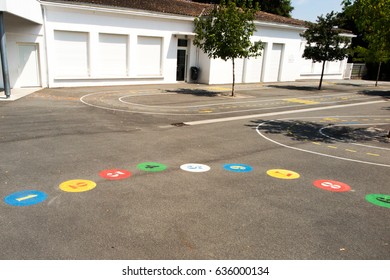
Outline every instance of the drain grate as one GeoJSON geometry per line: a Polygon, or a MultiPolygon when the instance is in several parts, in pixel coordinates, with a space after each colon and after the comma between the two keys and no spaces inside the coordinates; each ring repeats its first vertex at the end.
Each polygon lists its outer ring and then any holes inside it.
{"type": "Polygon", "coordinates": [[[174,123],[170,125],[172,126],[178,127],[189,126],[183,122],[178,122],[180,123],[174,123]]]}

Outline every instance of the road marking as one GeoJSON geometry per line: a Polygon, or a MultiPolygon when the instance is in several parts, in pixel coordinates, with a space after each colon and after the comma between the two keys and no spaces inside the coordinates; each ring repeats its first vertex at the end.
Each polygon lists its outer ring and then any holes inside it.
{"type": "Polygon", "coordinates": [[[337,147],[335,146],[329,146],[331,145],[327,146],[328,148],[337,149],[337,147]]]}
{"type": "Polygon", "coordinates": [[[319,104],[320,103],[315,101],[302,99],[294,98],[290,98],[292,99],[284,99],[284,101],[295,103],[297,103],[309,105],[319,104]]]}
{"type": "Polygon", "coordinates": [[[356,153],[357,151],[356,150],[344,149],[349,152],[356,153]]]}
{"type": "Polygon", "coordinates": [[[325,110],[342,108],[349,107],[357,106],[375,104],[388,102],[384,100],[380,100],[378,101],[373,101],[357,103],[341,105],[334,105],[325,107],[321,107],[302,109],[285,111],[269,113],[257,114],[241,116],[234,117],[220,118],[212,119],[197,121],[185,122],[186,125],[190,125],[192,126],[197,125],[210,124],[224,122],[234,121],[255,118],[259,118],[264,117],[281,115],[288,114],[292,114],[308,112],[325,110]]]}
{"type": "MultiPolygon", "coordinates": [[[[385,167],[390,167],[390,165],[389,164],[385,164],[373,162],[358,160],[353,159],[349,158],[331,155],[317,152],[299,148],[297,147],[290,146],[276,141],[266,136],[262,133],[260,131],[260,127],[264,125],[269,122],[273,122],[271,121],[273,120],[261,123],[257,126],[256,131],[260,136],[269,141],[277,145],[287,148],[295,150],[312,154],[331,158],[343,160],[347,161],[360,163],[378,166],[385,167]]],[[[315,118],[317,117],[305,117],[302,119],[306,119],[315,118]]],[[[386,102],[388,101],[383,101],[386,102]]]]}
{"type": "Polygon", "coordinates": [[[380,155],[379,154],[367,153],[366,152],[367,155],[379,157],[380,155]]]}

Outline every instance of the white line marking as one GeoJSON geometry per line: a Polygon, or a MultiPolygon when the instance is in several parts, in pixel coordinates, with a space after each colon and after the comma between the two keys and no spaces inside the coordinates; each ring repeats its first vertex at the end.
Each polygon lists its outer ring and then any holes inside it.
{"type": "Polygon", "coordinates": [[[197,125],[217,123],[224,122],[241,120],[255,118],[273,116],[281,115],[286,114],[291,114],[309,112],[316,111],[333,109],[349,107],[356,106],[374,104],[387,102],[388,101],[381,100],[379,101],[374,101],[357,103],[341,105],[337,105],[324,107],[319,107],[303,109],[286,111],[269,113],[249,115],[233,117],[222,118],[197,121],[185,122],[185,124],[190,125],[197,125]]]}
{"type": "MultiPolygon", "coordinates": [[[[348,161],[361,163],[366,164],[379,166],[386,167],[390,167],[390,165],[377,163],[370,162],[357,160],[335,156],[307,150],[299,148],[286,145],[271,139],[267,137],[259,131],[259,128],[267,122],[263,122],[257,126],[256,131],[260,136],[269,141],[280,146],[291,149],[299,151],[313,154],[327,157],[344,160],[348,161]]],[[[271,121],[268,122],[272,122],[272,119],[271,121]]]]}
{"type": "MultiPolygon", "coordinates": [[[[341,140],[330,136],[326,134],[323,130],[328,128],[331,127],[340,126],[344,126],[346,125],[338,124],[336,125],[332,125],[324,127],[319,130],[319,133],[323,136],[338,142],[344,143],[346,143],[341,140]]],[[[357,146],[366,147],[370,148],[386,150],[390,151],[390,149],[388,148],[362,144],[356,143],[347,143],[349,144],[357,146]]],[[[376,124],[346,124],[349,126],[355,125],[356,126],[376,125],[385,125],[389,123],[378,123],[376,124]]]]}

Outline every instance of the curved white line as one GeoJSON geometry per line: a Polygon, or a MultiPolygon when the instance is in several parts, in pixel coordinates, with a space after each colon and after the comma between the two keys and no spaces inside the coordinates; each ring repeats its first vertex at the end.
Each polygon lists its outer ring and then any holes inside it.
{"type": "Polygon", "coordinates": [[[256,131],[260,136],[269,141],[280,146],[291,149],[303,152],[305,152],[313,154],[327,157],[344,160],[348,161],[361,163],[366,164],[379,166],[386,167],[390,167],[390,165],[377,163],[370,162],[357,160],[335,156],[330,155],[307,150],[294,147],[286,145],[271,139],[262,134],[259,130],[259,127],[269,122],[275,121],[276,120],[272,120],[270,121],[264,122],[260,124],[256,127],[256,131]]]}
{"type": "MultiPolygon", "coordinates": [[[[323,130],[332,126],[332,125],[331,125],[324,127],[319,130],[319,133],[323,136],[338,142],[345,143],[339,139],[332,137],[323,132],[323,130]]],[[[388,148],[374,146],[362,144],[356,143],[347,143],[349,144],[357,146],[372,148],[377,149],[386,150],[390,151],[390,149],[388,148]]],[[[362,126],[369,125],[373,125],[388,124],[386,123],[380,123],[376,124],[352,124],[348,126],[356,125],[360,125],[362,126]]],[[[338,125],[333,125],[334,126],[342,126],[342,124],[336,124],[338,125]]]]}

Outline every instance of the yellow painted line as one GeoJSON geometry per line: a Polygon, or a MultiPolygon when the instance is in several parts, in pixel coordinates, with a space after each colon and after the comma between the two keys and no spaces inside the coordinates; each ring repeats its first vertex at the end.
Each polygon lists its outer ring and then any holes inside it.
{"type": "Polygon", "coordinates": [[[322,120],[325,121],[327,121],[336,122],[340,120],[337,118],[323,118],[322,120]]]}
{"type": "Polygon", "coordinates": [[[214,111],[210,110],[200,110],[197,112],[202,113],[210,113],[214,111]]]}
{"type": "Polygon", "coordinates": [[[284,101],[295,103],[306,104],[306,105],[319,104],[319,102],[314,101],[310,100],[306,100],[302,99],[293,98],[291,99],[284,99],[284,101]]]}
{"type": "Polygon", "coordinates": [[[30,195],[23,197],[15,199],[20,202],[21,201],[22,201],[33,198],[39,196],[37,195],[30,195]]]}
{"type": "Polygon", "coordinates": [[[335,146],[327,146],[328,148],[337,149],[337,147],[335,146]]]}
{"type": "Polygon", "coordinates": [[[349,152],[356,153],[357,151],[356,150],[344,149],[349,152]]]}
{"type": "Polygon", "coordinates": [[[371,156],[375,156],[379,157],[380,155],[379,154],[367,153],[366,154],[371,156]]]}
{"type": "Polygon", "coordinates": [[[315,142],[311,142],[316,145],[321,145],[321,143],[315,142]]]}
{"type": "Polygon", "coordinates": [[[206,89],[210,90],[221,91],[225,91],[232,90],[230,88],[220,87],[210,87],[206,89]]]}

